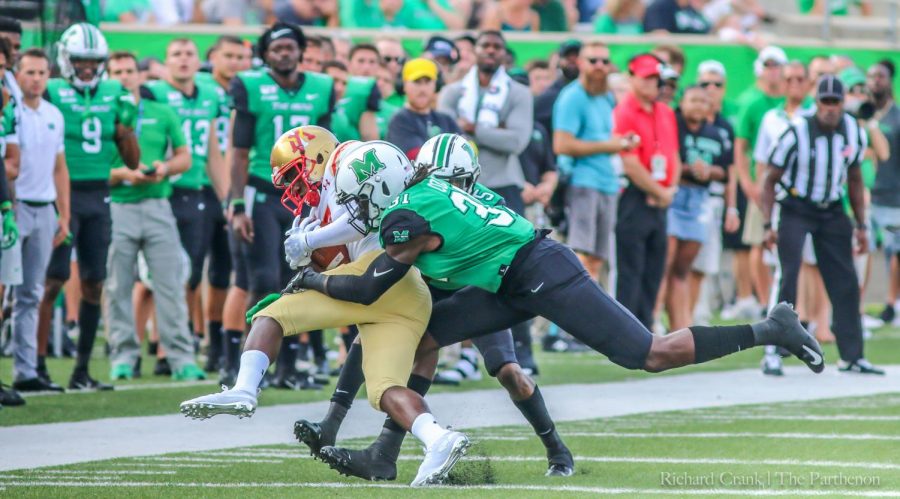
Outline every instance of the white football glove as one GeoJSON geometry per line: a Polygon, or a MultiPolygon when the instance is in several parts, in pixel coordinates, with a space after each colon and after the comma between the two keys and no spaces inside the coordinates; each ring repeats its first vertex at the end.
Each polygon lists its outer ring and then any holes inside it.
{"type": "Polygon", "coordinates": [[[293,232],[284,240],[285,256],[286,260],[292,270],[307,265],[311,262],[311,256],[312,250],[309,246],[307,240],[307,233],[298,231],[293,232]]]}

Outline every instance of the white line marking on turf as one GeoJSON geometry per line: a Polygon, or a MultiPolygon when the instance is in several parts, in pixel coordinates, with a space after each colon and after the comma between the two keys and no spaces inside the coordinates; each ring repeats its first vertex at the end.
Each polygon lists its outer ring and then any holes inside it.
{"type": "Polygon", "coordinates": [[[104,463],[104,465],[127,467],[166,467],[189,468],[209,468],[220,467],[213,464],[180,463],[155,463],[136,461],[135,462],[121,463],[104,463]]]}
{"type": "MultiPolygon", "coordinates": [[[[116,385],[113,391],[128,391],[150,389],[158,389],[188,387],[214,385],[218,382],[214,380],[206,380],[202,381],[188,381],[164,383],[151,383],[120,385],[116,385]]],[[[23,393],[22,396],[28,398],[55,395],[59,395],[59,392],[49,391],[41,391],[43,392],[23,393]]],[[[66,390],[65,395],[76,394],[97,393],[97,390],[66,390]]]]}
{"type": "MultiPolygon", "coordinates": [[[[469,486],[446,486],[430,487],[441,490],[480,490],[493,491],[497,490],[522,491],[574,492],[600,494],[635,495],[714,496],[802,496],[885,497],[900,497],[900,491],[816,489],[724,489],[720,488],[700,489],[670,489],[616,488],[573,486],[516,485],[473,485],[469,486]]],[[[48,486],[63,487],[152,487],[213,488],[323,488],[376,489],[412,489],[406,484],[356,483],[337,482],[333,483],[313,483],[309,482],[287,483],[270,482],[258,483],[198,483],[160,482],[3,482],[0,486],[13,487],[44,487],[48,486]]]]}
{"type": "MultiPolygon", "coordinates": [[[[726,433],[667,433],[663,432],[657,433],[615,432],[560,432],[561,437],[627,438],[643,439],[648,438],[673,438],[686,439],[690,438],[705,439],[730,438],[808,439],[835,440],[861,440],[894,441],[900,440],[900,435],[856,434],[781,433],[756,433],[748,432],[726,433]]],[[[472,440],[497,441],[512,441],[529,440],[534,437],[521,437],[494,435],[474,435],[472,440]]]]}
{"type": "Polygon", "coordinates": [[[90,475],[94,474],[99,475],[172,475],[176,474],[176,471],[170,470],[147,471],[137,470],[46,470],[36,469],[34,470],[27,470],[24,472],[31,474],[46,474],[61,475],[76,474],[81,475],[85,474],[90,475]]]}
{"type": "MultiPolygon", "coordinates": [[[[780,415],[776,414],[768,415],[764,414],[754,415],[747,415],[735,414],[734,416],[724,415],[692,415],[690,421],[706,420],[713,421],[726,421],[735,422],[743,420],[762,420],[805,421],[824,421],[828,422],[839,421],[858,421],[891,422],[900,421],[900,416],[876,416],[854,415],[780,415]]],[[[654,419],[657,421],[664,419],[678,420],[683,422],[684,418],[680,416],[678,418],[666,416],[654,419]]]]}
{"type": "Polygon", "coordinates": [[[148,457],[144,459],[152,461],[193,462],[216,463],[226,463],[230,464],[235,463],[281,463],[283,460],[271,459],[228,459],[206,458],[184,457],[148,457]]]}

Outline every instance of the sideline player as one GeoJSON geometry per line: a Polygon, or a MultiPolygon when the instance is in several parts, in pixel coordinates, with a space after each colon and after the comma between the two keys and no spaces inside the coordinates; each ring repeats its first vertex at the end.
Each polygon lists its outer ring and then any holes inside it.
{"type": "Polygon", "coordinates": [[[109,51],[105,38],[98,28],[86,23],[79,23],[68,28],[62,35],[59,43],[57,60],[62,77],[50,79],[46,98],[62,112],[65,122],[65,152],[71,180],[70,206],[71,210],[70,231],[73,243],[60,245],[53,252],[47,272],[45,290],[39,311],[38,336],[49,337],[54,304],[61,289],[70,276],[70,265],[73,245],[77,252],[82,295],[78,317],[79,334],[76,364],[69,383],[69,389],[112,389],[110,385],[102,383],[90,377],[88,367],[101,315],[100,298],[107,270],[107,254],[111,239],[110,189],[109,182],[111,168],[120,156],[127,168],[137,169],[140,157],[139,147],[133,129],[137,113],[133,96],[116,80],[103,79],[109,51]]]}
{"type": "MultiPolygon", "coordinates": [[[[426,449],[426,456],[412,485],[419,486],[441,482],[470,445],[466,435],[444,429],[436,423],[421,395],[407,387],[415,351],[430,317],[431,298],[419,274],[412,272],[394,283],[379,302],[363,305],[333,300],[320,293],[301,292],[270,296],[251,310],[253,324],[246,343],[236,384],[232,389],[182,402],[181,411],[189,417],[203,419],[219,414],[230,414],[248,418],[255,411],[257,389],[268,366],[277,356],[283,337],[314,329],[359,324],[361,346],[366,353],[363,364],[369,400],[373,407],[386,413],[421,440],[426,449]]],[[[334,188],[334,165],[341,153],[340,149],[333,151],[337,141],[331,133],[321,127],[305,126],[290,131],[279,139],[272,151],[273,183],[285,191],[281,201],[297,215],[304,202],[315,205],[323,221],[330,213],[339,218],[345,208],[336,203],[333,195],[325,194],[331,203],[321,204],[317,183],[321,182],[326,191],[334,188]]],[[[327,272],[337,275],[360,272],[382,253],[372,235],[347,246],[352,262],[327,272]]],[[[385,154],[404,156],[397,148],[381,141],[377,147],[385,154]]],[[[402,175],[412,179],[412,167],[407,160],[402,175]]],[[[308,258],[291,263],[295,265],[309,264],[308,258]]],[[[350,144],[343,147],[351,151],[356,145],[350,144]]]]}

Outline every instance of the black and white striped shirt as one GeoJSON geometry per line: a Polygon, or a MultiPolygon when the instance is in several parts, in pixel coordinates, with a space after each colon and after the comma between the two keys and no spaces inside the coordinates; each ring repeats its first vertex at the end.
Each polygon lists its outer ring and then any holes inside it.
{"type": "Polygon", "coordinates": [[[856,119],[845,113],[839,126],[834,132],[826,132],[820,128],[814,115],[794,120],[791,125],[781,136],[772,148],[768,164],[784,171],[780,184],[790,196],[817,203],[831,203],[841,199],[843,185],[846,180],[848,168],[859,168],[867,147],[867,137],[865,131],[859,127],[856,119]]]}

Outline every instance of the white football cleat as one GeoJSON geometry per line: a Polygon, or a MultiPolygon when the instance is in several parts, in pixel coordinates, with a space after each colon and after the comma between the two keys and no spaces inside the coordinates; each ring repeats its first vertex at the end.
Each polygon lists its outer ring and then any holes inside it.
{"type": "Polygon", "coordinates": [[[439,439],[438,439],[431,448],[426,450],[425,458],[419,468],[417,475],[411,485],[413,487],[420,487],[430,485],[439,485],[444,481],[451,470],[461,457],[465,455],[471,443],[467,436],[461,433],[453,431],[449,431],[439,439]]]}
{"type": "Polygon", "coordinates": [[[243,390],[232,390],[223,385],[222,392],[199,397],[180,403],[180,412],[187,417],[202,420],[221,414],[235,415],[239,418],[247,418],[253,415],[257,406],[257,397],[243,390]]]}

